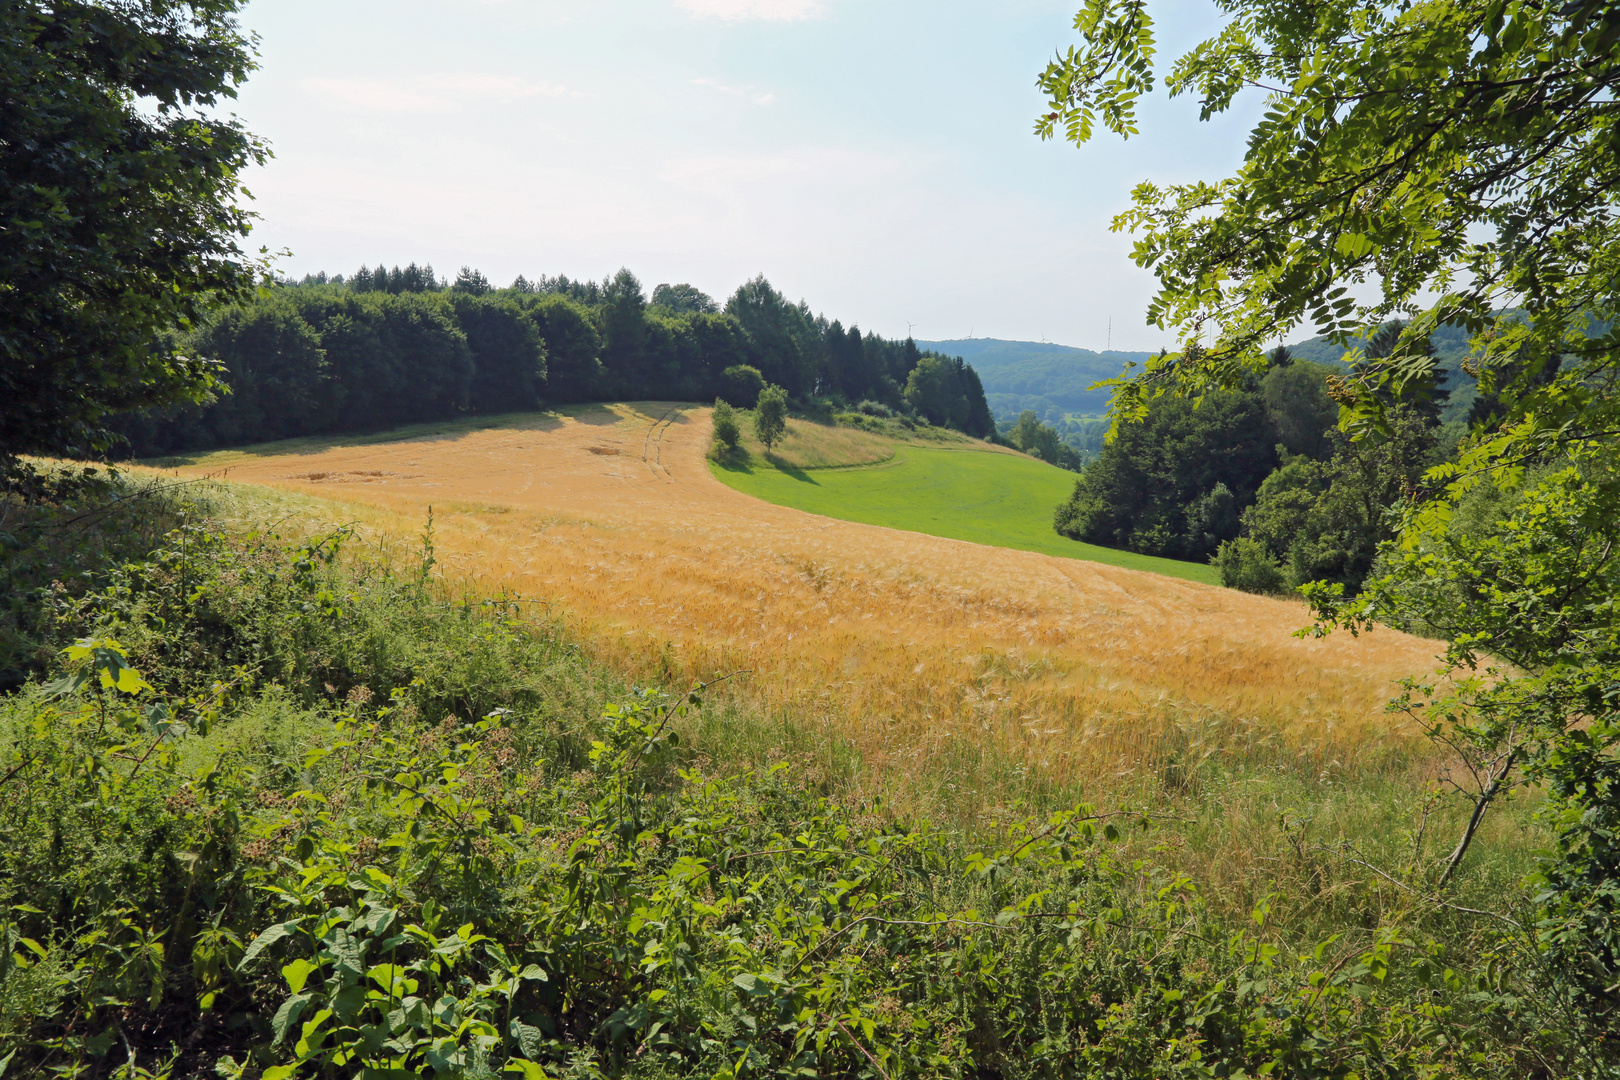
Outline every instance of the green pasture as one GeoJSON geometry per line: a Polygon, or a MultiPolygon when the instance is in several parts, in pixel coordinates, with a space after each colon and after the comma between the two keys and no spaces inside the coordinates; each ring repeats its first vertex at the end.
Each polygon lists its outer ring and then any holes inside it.
{"type": "Polygon", "coordinates": [[[711,463],[711,472],[728,486],[765,501],[839,519],[1152,572],[1217,585],[1219,576],[1210,566],[1089,545],[1066,539],[1052,530],[1053,509],[1073,491],[1075,474],[1026,457],[989,451],[943,449],[903,443],[891,460],[872,466],[804,469],[751,454],[746,462],[711,463]]]}

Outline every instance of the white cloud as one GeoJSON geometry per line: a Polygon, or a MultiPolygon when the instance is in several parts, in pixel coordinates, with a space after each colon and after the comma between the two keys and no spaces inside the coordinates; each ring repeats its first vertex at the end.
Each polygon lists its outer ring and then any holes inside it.
{"type": "Polygon", "coordinates": [[[805,146],[773,154],[738,153],[672,157],[656,172],[660,179],[691,192],[735,200],[745,190],[765,185],[774,190],[802,189],[824,192],[851,190],[870,194],[871,186],[898,174],[907,163],[898,158],[844,147],[805,146]]]}
{"type": "Polygon", "coordinates": [[[777,21],[799,21],[820,17],[824,12],[824,0],[676,0],[676,7],[698,17],[717,18],[731,21],[754,20],[777,21]]]}
{"type": "Polygon", "coordinates": [[[585,95],[560,85],[534,82],[510,76],[459,74],[442,74],[403,82],[315,77],[302,80],[299,85],[310,94],[373,112],[447,114],[463,106],[515,101],[541,96],[581,98],[585,95]]]}
{"type": "Polygon", "coordinates": [[[531,82],[517,77],[489,75],[441,75],[424,79],[423,84],[458,99],[479,101],[500,100],[514,100],[538,96],[561,97],[583,97],[580,93],[557,84],[531,82]]]}
{"type": "Polygon", "coordinates": [[[367,111],[416,113],[420,112],[439,113],[450,111],[451,104],[442,98],[418,89],[414,90],[398,84],[377,80],[318,78],[300,80],[300,87],[315,96],[367,111]]]}
{"type": "Polygon", "coordinates": [[[709,88],[725,94],[747,98],[757,105],[766,106],[773,104],[776,100],[775,94],[759,92],[752,88],[739,88],[728,86],[715,79],[709,78],[696,78],[692,80],[693,85],[709,88]]]}

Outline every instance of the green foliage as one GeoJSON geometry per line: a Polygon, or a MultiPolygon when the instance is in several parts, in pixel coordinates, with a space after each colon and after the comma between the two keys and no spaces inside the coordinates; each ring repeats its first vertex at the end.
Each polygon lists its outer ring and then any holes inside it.
{"type": "Polygon", "coordinates": [[[691,314],[717,314],[720,308],[710,296],[690,284],[681,283],[676,285],[660,284],[653,290],[650,303],[653,307],[663,309],[672,315],[691,314]]]}
{"type": "Polygon", "coordinates": [[[1263,481],[1253,505],[1243,512],[1244,534],[1262,545],[1272,557],[1285,563],[1287,584],[1293,588],[1313,581],[1336,582],[1353,594],[1372,571],[1381,545],[1393,539],[1399,526],[1399,511],[1428,468],[1437,464],[1442,452],[1429,421],[1414,411],[1402,409],[1392,415],[1391,437],[1380,441],[1353,442],[1334,432],[1332,456],[1323,461],[1300,457],[1288,461],[1263,481]]]}
{"type": "MultiPolygon", "coordinates": [[[[1075,542],[1055,534],[1051,527],[1051,507],[1072,489],[1073,474],[1027,458],[988,449],[936,448],[915,442],[897,447],[895,457],[878,468],[829,468],[803,471],[764,460],[719,462],[710,470],[727,485],[763,500],[834,518],[1135,569],[1213,584],[1219,579],[1208,565],[1160,558],[1075,542]]],[[[864,419],[879,433],[889,434],[895,422],[846,413],[839,418],[864,419]]]]}
{"type": "Polygon", "coordinates": [[[1033,410],[1026,410],[1020,416],[1017,423],[1007,434],[1007,439],[1013,446],[1046,462],[1074,472],[1080,471],[1081,462],[1079,454],[1070,446],[1060,441],[1058,431],[1050,425],[1042,424],[1033,410]]]}
{"type": "Polygon", "coordinates": [[[716,399],[712,414],[713,437],[718,446],[728,453],[738,449],[742,437],[735,411],[728,403],[721,399],[716,399]]]}
{"type": "Polygon", "coordinates": [[[738,321],[747,333],[752,345],[749,363],[760,371],[765,382],[781,386],[793,393],[802,394],[812,389],[814,383],[813,356],[820,342],[808,306],[792,304],[761,275],[741,285],[725,304],[725,313],[738,321]]]}
{"type": "Polygon", "coordinates": [[[1219,572],[1221,586],[1249,592],[1270,595],[1284,592],[1287,584],[1283,570],[1263,545],[1247,537],[1240,537],[1222,543],[1210,562],[1219,572]]]}
{"type": "Polygon", "coordinates": [[[931,423],[983,437],[993,433],[994,426],[984,401],[984,393],[976,375],[961,359],[924,354],[907,376],[903,398],[906,404],[931,423]]]}
{"type": "Polygon", "coordinates": [[[724,369],[721,376],[722,398],[733,407],[743,409],[753,409],[757,404],[760,394],[766,387],[766,381],[758,369],[748,365],[734,365],[724,369]]]}
{"type": "Polygon", "coordinates": [[[131,485],[112,472],[93,468],[80,470],[32,468],[13,473],[0,496],[0,692],[10,692],[54,663],[53,641],[59,612],[74,594],[106,584],[109,568],[145,559],[180,521],[162,483],[131,485]]]}
{"type": "Polygon", "coordinates": [[[766,385],[759,393],[753,416],[754,434],[765,447],[767,454],[786,431],[787,407],[787,392],[779,386],[766,385]]]}
{"type": "Polygon", "coordinates": [[[1196,403],[1180,398],[1158,399],[1143,421],[1120,428],[1117,437],[1082,472],[1069,499],[1055,510],[1054,526],[1060,534],[1083,542],[1165,557],[1204,560],[1213,555],[1221,543],[1237,536],[1239,516],[1276,462],[1275,442],[1260,395],[1251,391],[1219,391],[1196,403]]]}
{"type": "Polygon", "coordinates": [[[1416,716],[1465,763],[1467,781],[1455,785],[1474,810],[1455,848],[1436,875],[1442,886],[1456,873],[1487,810],[1527,784],[1544,784],[1554,795],[1545,816],[1557,843],[1541,870],[1543,917],[1535,932],[1552,969],[1550,990],[1599,1031],[1611,1031],[1617,1007],[1615,946],[1620,936],[1614,903],[1620,879],[1610,828],[1615,751],[1619,747],[1620,587],[1615,551],[1620,519],[1620,484],[1609,456],[1587,448],[1564,467],[1546,469],[1521,488],[1507,477],[1507,495],[1493,515],[1459,515],[1440,527],[1424,525],[1425,507],[1406,510],[1401,545],[1387,547],[1381,572],[1352,603],[1325,583],[1307,589],[1322,616],[1359,632],[1372,621],[1436,632],[1448,640],[1441,677],[1409,683],[1399,706],[1416,716]]]}
{"type": "MultiPolygon", "coordinates": [[[[341,274],[331,279],[331,284],[346,284],[350,290],[358,292],[384,292],[394,294],[409,292],[433,292],[445,290],[447,283],[437,278],[431,264],[419,265],[413,262],[403,268],[397,265],[390,270],[380,262],[374,270],[363,265],[345,283],[341,274]]],[[[325,272],[304,277],[302,285],[329,284],[325,272]]]]}
{"type": "Polygon", "coordinates": [[[523,311],[509,299],[497,299],[469,289],[452,289],[451,304],[457,325],[465,336],[472,361],[472,375],[469,381],[468,404],[472,410],[488,414],[506,412],[538,402],[548,381],[544,338],[536,322],[525,317],[523,311]]]}
{"type": "MultiPolygon", "coordinates": [[[[1607,103],[1620,77],[1609,62],[1620,18],[1608,4],[1510,8],[1480,0],[1368,7],[1340,0],[1309,10],[1269,0],[1238,0],[1223,31],[1177,58],[1167,79],[1171,94],[1196,93],[1203,120],[1230,109],[1243,89],[1264,85],[1269,95],[1264,117],[1253,127],[1241,175],[1218,182],[1139,186],[1117,225],[1141,233],[1133,257],[1161,279],[1148,319],[1177,333],[1182,348],[1149,366],[1149,375],[1177,371],[1185,388],[1234,384],[1243,370],[1258,367],[1260,348],[1308,320],[1344,345],[1396,317],[1410,318],[1410,334],[1365,383],[1351,410],[1355,431],[1383,430],[1387,402],[1421,397],[1434,378],[1435,358],[1420,345],[1448,324],[1471,335],[1477,371],[1516,363],[1525,345],[1540,362],[1571,349],[1606,370],[1614,343],[1581,341],[1593,319],[1604,325],[1613,311],[1620,242],[1613,216],[1617,160],[1611,149],[1615,118],[1607,103]]],[[[1134,101],[1154,86],[1154,38],[1145,0],[1092,0],[1075,20],[1085,42],[1050,65],[1040,80],[1053,109],[1036,124],[1042,137],[1090,138],[1095,118],[1122,135],[1133,131],[1134,101]]],[[[1577,393],[1539,391],[1531,429],[1549,433],[1584,407],[1577,393]]],[[[1166,384],[1154,378],[1117,386],[1121,415],[1132,416],[1166,384]]],[[[1573,392],[1590,370],[1560,386],[1573,392]]]]}
{"type": "MultiPolygon", "coordinates": [[[[1344,581],[1307,586],[1321,621],[1316,630],[1392,625],[1443,634],[1448,647],[1436,678],[1411,682],[1395,706],[1417,717],[1457,764],[1442,778],[1471,808],[1452,854],[1420,876],[1423,891],[1444,895],[1489,808],[1536,782],[1555,796],[1548,818],[1556,844],[1542,871],[1539,922],[1504,919],[1506,939],[1533,946],[1541,975],[1536,990],[1569,1018],[1564,1065],[1585,1075],[1612,1075],[1617,981],[1615,909],[1620,869],[1611,841],[1617,698],[1615,441],[1620,402],[1613,390],[1620,345],[1613,318],[1620,296],[1614,53],[1620,10],[1608,2],[1539,6],[1456,0],[1420,5],[1331,2],[1306,8],[1263,0],[1235,0],[1223,31],[1179,58],[1169,78],[1171,92],[1197,91],[1205,119],[1228,109],[1247,86],[1268,86],[1267,110],[1250,135],[1242,172],[1222,182],[1140,187],[1118,225],[1141,232],[1134,257],[1161,279],[1149,320],[1176,331],[1183,347],[1116,389],[1116,415],[1123,426],[1161,394],[1237,385],[1259,364],[1259,348],[1308,318],[1350,353],[1354,374],[1331,385],[1354,446],[1398,445],[1404,416],[1438,413],[1445,390],[1433,340],[1444,330],[1468,335],[1464,373],[1477,378],[1483,406],[1455,461],[1433,466],[1401,506],[1397,541],[1382,546],[1379,570],[1351,600],[1344,581]],[[1490,490],[1502,493],[1495,516],[1475,512],[1490,490]]],[[[1087,139],[1095,115],[1121,134],[1130,130],[1134,100],[1152,86],[1153,39],[1143,0],[1092,0],[1076,21],[1087,42],[1050,65],[1042,80],[1055,109],[1036,126],[1047,137],[1061,120],[1074,141],[1087,139]]],[[[1341,477],[1298,477],[1287,496],[1322,505],[1341,477]]]]}
{"type": "Polygon", "coordinates": [[[1330,449],[1329,438],[1338,421],[1338,407],[1328,394],[1328,379],[1332,371],[1326,366],[1303,360],[1272,367],[1260,383],[1265,402],[1266,415],[1279,443],[1289,454],[1320,458],[1330,449]]]}
{"type": "Polygon", "coordinates": [[[492,287],[486,277],[480,272],[468,266],[464,265],[459,271],[456,279],[450,287],[451,292],[474,296],[483,296],[492,291],[492,287]]]}
{"type": "MultiPolygon", "coordinates": [[[[791,305],[762,279],[749,283],[724,315],[691,286],[661,286],[664,302],[649,303],[637,278],[626,269],[602,283],[519,279],[510,290],[494,291],[478,272],[467,268],[448,289],[427,265],[359,270],[348,279],[313,274],[298,285],[288,282],[224,313],[182,342],[188,351],[222,363],[223,391],[192,406],[124,414],[109,424],[135,456],[165,455],[256,441],[379,428],[612,398],[702,400],[720,396],[737,408],[753,408],[769,372],[806,407],[818,399],[815,391],[878,395],[891,407],[901,406],[900,386],[924,358],[914,344],[889,341],[811,316],[805,304],[791,305]]],[[[977,375],[957,358],[931,358],[944,377],[937,403],[947,421],[974,434],[989,434],[992,426],[977,375]]],[[[827,411],[842,403],[828,397],[827,411]]]]}
{"type": "Polygon", "coordinates": [[[176,347],[171,333],[193,327],[216,303],[250,293],[258,273],[237,244],[249,231],[251,215],[239,206],[240,171],[269,157],[264,145],[218,110],[255,66],[252,45],[234,22],[239,0],[193,0],[183,3],[63,4],[21,0],[0,12],[0,176],[0,326],[0,465],[28,452],[92,455],[110,444],[102,421],[117,410],[205,398],[217,384],[214,366],[176,347]]]}
{"type": "Polygon", "coordinates": [[[501,411],[535,406],[546,360],[536,326],[514,304],[462,294],[375,291],[353,294],[322,290],[276,290],[250,305],[228,309],[189,340],[190,348],[222,362],[231,392],[205,406],[125,415],[112,425],[139,454],[156,454],[359,428],[371,429],[462,415],[477,403],[501,411]]]}
{"type": "Polygon", "coordinates": [[[57,680],[0,701],[0,1046],[9,1074],[36,1076],[647,1076],[769,1075],[1111,1077],[1506,1075],[1567,1060],[1570,1045],[1516,968],[1476,966],[1471,945],[1432,942],[1413,919],[1303,947],[1278,936],[1262,900],[1250,922],[1222,924],[1187,877],[1121,854],[1122,831],[1151,823],[1082,806],[1020,823],[977,842],[821,796],[784,765],[761,772],[715,769],[677,737],[708,693],[640,691],[602,710],[580,688],[600,678],[550,623],[525,620],[517,604],[450,602],[421,577],[336,555],[345,532],[288,545],[268,535],[233,538],[195,519],[165,539],[151,557],[104,569],[106,586],[66,600],[54,630],[68,641],[57,680]]]}
{"type": "Polygon", "coordinates": [[[601,336],[593,322],[589,309],[566,297],[554,294],[534,296],[517,293],[513,298],[535,324],[544,343],[547,360],[544,395],[549,400],[561,403],[575,403],[595,400],[606,390],[607,373],[601,362],[601,336]]]}

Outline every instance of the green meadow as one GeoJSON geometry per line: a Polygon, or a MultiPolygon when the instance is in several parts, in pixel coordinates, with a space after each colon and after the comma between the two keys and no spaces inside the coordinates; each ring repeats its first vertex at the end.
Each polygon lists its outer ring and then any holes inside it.
{"type": "Polygon", "coordinates": [[[1073,492],[1075,474],[1021,455],[986,450],[943,448],[900,443],[889,460],[864,466],[803,468],[779,457],[750,453],[744,458],[710,463],[712,473],[730,487],[769,502],[835,518],[939,536],[1158,573],[1208,584],[1219,584],[1217,572],[1209,566],[1084,544],[1061,537],[1052,527],[1053,509],[1073,492]]]}

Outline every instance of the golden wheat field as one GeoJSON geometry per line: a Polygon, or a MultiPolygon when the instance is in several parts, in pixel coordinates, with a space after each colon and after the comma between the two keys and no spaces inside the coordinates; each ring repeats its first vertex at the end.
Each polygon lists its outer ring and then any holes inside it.
{"type": "Polygon", "coordinates": [[[1432,669],[1437,645],[1386,630],[1313,642],[1292,636],[1308,620],[1305,606],[1135,571],[833,520],[758,501],[720,484],[705,466],[710,422],[706,408],[645,402],[512,417],[501,426],[385,441],[229,452],[194,460],[179,471],[318,495],[371,531],[415,535],[433,507],[438,555],[448,577],[490,593],[503,588],[556,605],[584,637],[641,678],[694,679],[743,670],[746,690],[769,708],[788,708],[854,745],[870,784],[921,771],[968,777],[988,759],[1016,762],[1027,780],[1100,787],[1165,754],[1264,753],[1269,748],[1307,754],[1326,769],[1402,743],[1406,736],[1382,710],[1398,678],[1432,669]]]}

